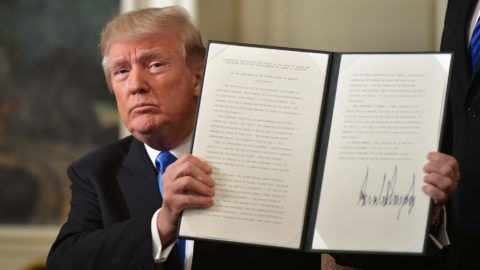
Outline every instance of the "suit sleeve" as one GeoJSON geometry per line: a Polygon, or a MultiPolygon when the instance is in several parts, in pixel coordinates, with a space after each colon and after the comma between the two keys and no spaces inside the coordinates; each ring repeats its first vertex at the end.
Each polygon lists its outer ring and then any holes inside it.
{"type": "Polygon", "coordinates": [[[153,269],[152,242],[150,228],[150,223],[153,213],[125,220],[108,227],[105,227],[102,221],[102,213],[96,192],[94,187],[87,177],[81,178],[73,167],[69,167],[68,172],[71,183],[72,196],[71,207],[67,222],[62,227],[59,234],[50,251],[47,261],[47,268],[51,270],[67,269],[71,270],[116,269],[153,269]]]}

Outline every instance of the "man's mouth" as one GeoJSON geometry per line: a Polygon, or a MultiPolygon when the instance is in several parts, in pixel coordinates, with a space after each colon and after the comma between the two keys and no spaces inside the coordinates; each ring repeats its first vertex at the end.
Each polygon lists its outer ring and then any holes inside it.
{"type": "Polygon", "coordinates": [[[149,110],[157,107],[153,104],[149,103],[139,103],[135,105],[130,109],[130,112],[140,112],[144,110],[149,110]]]}

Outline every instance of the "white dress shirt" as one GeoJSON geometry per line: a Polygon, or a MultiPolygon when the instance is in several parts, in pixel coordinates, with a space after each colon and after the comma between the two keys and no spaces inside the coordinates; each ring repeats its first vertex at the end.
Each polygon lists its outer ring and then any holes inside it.
{"type": "Polygon", "coordinates": [[[468,49],[470,47],[470,43],[476,23],[478,20],[480,16],[480,1],[477,1],[475,10],[474,11],[472,15],[471,21],[470,21],[468,30],[467,35],[467,45],[468,49]]]}

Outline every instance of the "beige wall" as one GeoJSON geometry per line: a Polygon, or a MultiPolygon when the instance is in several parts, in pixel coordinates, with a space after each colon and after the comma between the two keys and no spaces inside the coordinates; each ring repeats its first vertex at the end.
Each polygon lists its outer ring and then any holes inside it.
{"type": "Polygon", "coordinates": [[[164,6],[172,4],[179,4],[184,6],[198,22],[201,31],[205,41],[209,39],[274,45],[338,51],[395,51],[434,50],[438,47],[447,0],[307,0],[121,0],[122,11],[151,6],[164,6]]]}
{"type": "Polygon", "coordinates": [[[5,270],[20,270],[24,269],[28,266],[42,264],[45,260],[51,245],[58,233],[59,227],[57,226],[43,226],[39,225],[35,226],[26,226],[0,225],[0,269],[5,270]]]}
{"type": "Polygon", "coordinates": [[[213,39],[314,49],[338,51],[413,51],[433,50],[437,48],[445,6],[446,0],[295,0],[200,0],[198,18],[200,28],[205,39],[213,39]]]}

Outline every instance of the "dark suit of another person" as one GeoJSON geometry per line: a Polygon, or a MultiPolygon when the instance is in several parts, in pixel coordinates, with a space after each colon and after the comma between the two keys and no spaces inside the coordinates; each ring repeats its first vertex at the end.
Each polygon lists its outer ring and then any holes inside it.
{"type": "Polygon", "coordinates": [[[468,43],[469,28],[475,8],[477,0],[450,0],[448,4],[441,46],[441,51],[454,52],[454,58],[451,77],[448,112],[448,124],[445,129],[443,147],[445,152],[449,153],[457,159],[460,165],[461,177],[458,187],[448,207],[449,232],[452,243],[453,260],[451,269],[480,269],[480,203],[478,199],[480,191],[480,76],[478,67],[472,71],[468,43]]]}

